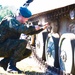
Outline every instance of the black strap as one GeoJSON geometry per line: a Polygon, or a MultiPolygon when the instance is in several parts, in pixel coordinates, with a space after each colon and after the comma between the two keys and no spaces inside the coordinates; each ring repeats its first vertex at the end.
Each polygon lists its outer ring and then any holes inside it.
{"type": "Polygon", "coordinates": [[[23,4],[23,6],[28,7],[31,2],[33,2],[33,0],[27,0],[26,3],[23,4]]]}

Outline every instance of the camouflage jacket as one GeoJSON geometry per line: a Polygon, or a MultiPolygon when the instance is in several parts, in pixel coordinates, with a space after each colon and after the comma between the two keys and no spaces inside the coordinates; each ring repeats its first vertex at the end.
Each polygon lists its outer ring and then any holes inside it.
{"type": "Polygon", "coordinates": [[[7,18],[3,19],[0,25],[0,43],[1,43],[8,39],[19,39],[19,38],[22,32],[23,33],[27,35],[30,35],[39,33],[39,32],[43,30],[36,31],[34,26],[30,26],[28,27],[24,24],[22,24],[18,21],[14,18],[16,17],[5,17],[7,18]]]}

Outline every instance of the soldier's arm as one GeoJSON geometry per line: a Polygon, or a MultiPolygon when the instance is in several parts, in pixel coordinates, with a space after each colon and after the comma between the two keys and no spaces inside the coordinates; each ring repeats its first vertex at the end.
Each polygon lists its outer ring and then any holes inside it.
{"type": "Polygon", "coordinates": [[[13,19],[11,19],[9,23],[10,25],[9,24],[10,28],[12,28],[17,31],[17,32],[22,33],[29,35],[36,34],[47,28],[48,24],[47,24],[42,27],[38,26],[39,25],[35,26],[29,26],[23,25],[19,23],[13,19]]]}
{"type": "Polygon", "coordinates": [[[48,27],[46,26],[48,25],[41,26],[43,27],[36,25],[38,26],[32,26],[26,27],[28,26],[23,26],[23,29],[22,27],[21,29],[22,25],[19,30],[22,31],[22,33],[24,33],[28,35],[31,35],[39,33],[48,27]],[[25,32],[23,32],[23,31],[24,31],[25,32]]]}

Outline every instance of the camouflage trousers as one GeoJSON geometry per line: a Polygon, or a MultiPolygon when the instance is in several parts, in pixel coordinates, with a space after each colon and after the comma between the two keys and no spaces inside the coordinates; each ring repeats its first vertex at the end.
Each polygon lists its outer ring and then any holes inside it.
{"type": "Polygon", "coordinates": [[[16,39],[18,40],[12,39],[13,40],[10,39],[6,41],[5,42],[0,44],[0,57],[8,58],[13,59],[13,60],[15,63],[31,55],[32,51],[31,50],[26,48],[27,42],[26,40],[20,40],[16,39]]]}

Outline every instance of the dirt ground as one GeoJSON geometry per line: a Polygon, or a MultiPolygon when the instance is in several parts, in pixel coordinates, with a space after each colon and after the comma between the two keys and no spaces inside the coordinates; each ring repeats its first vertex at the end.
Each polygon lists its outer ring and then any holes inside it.
{"type": "Polygon", "coordinates": [[[1,66],[0,69],[0,75],[46,75],[43,73],[45,73],[43,68],[40,67],[40,66],[35,59],[31,56],[32,57],[29,57],[19,62],[18,61],[16,66],[21,70],[25,72],[24,74],[12,74],[8,73],[5,71],[4,70],[1,66]]]}

